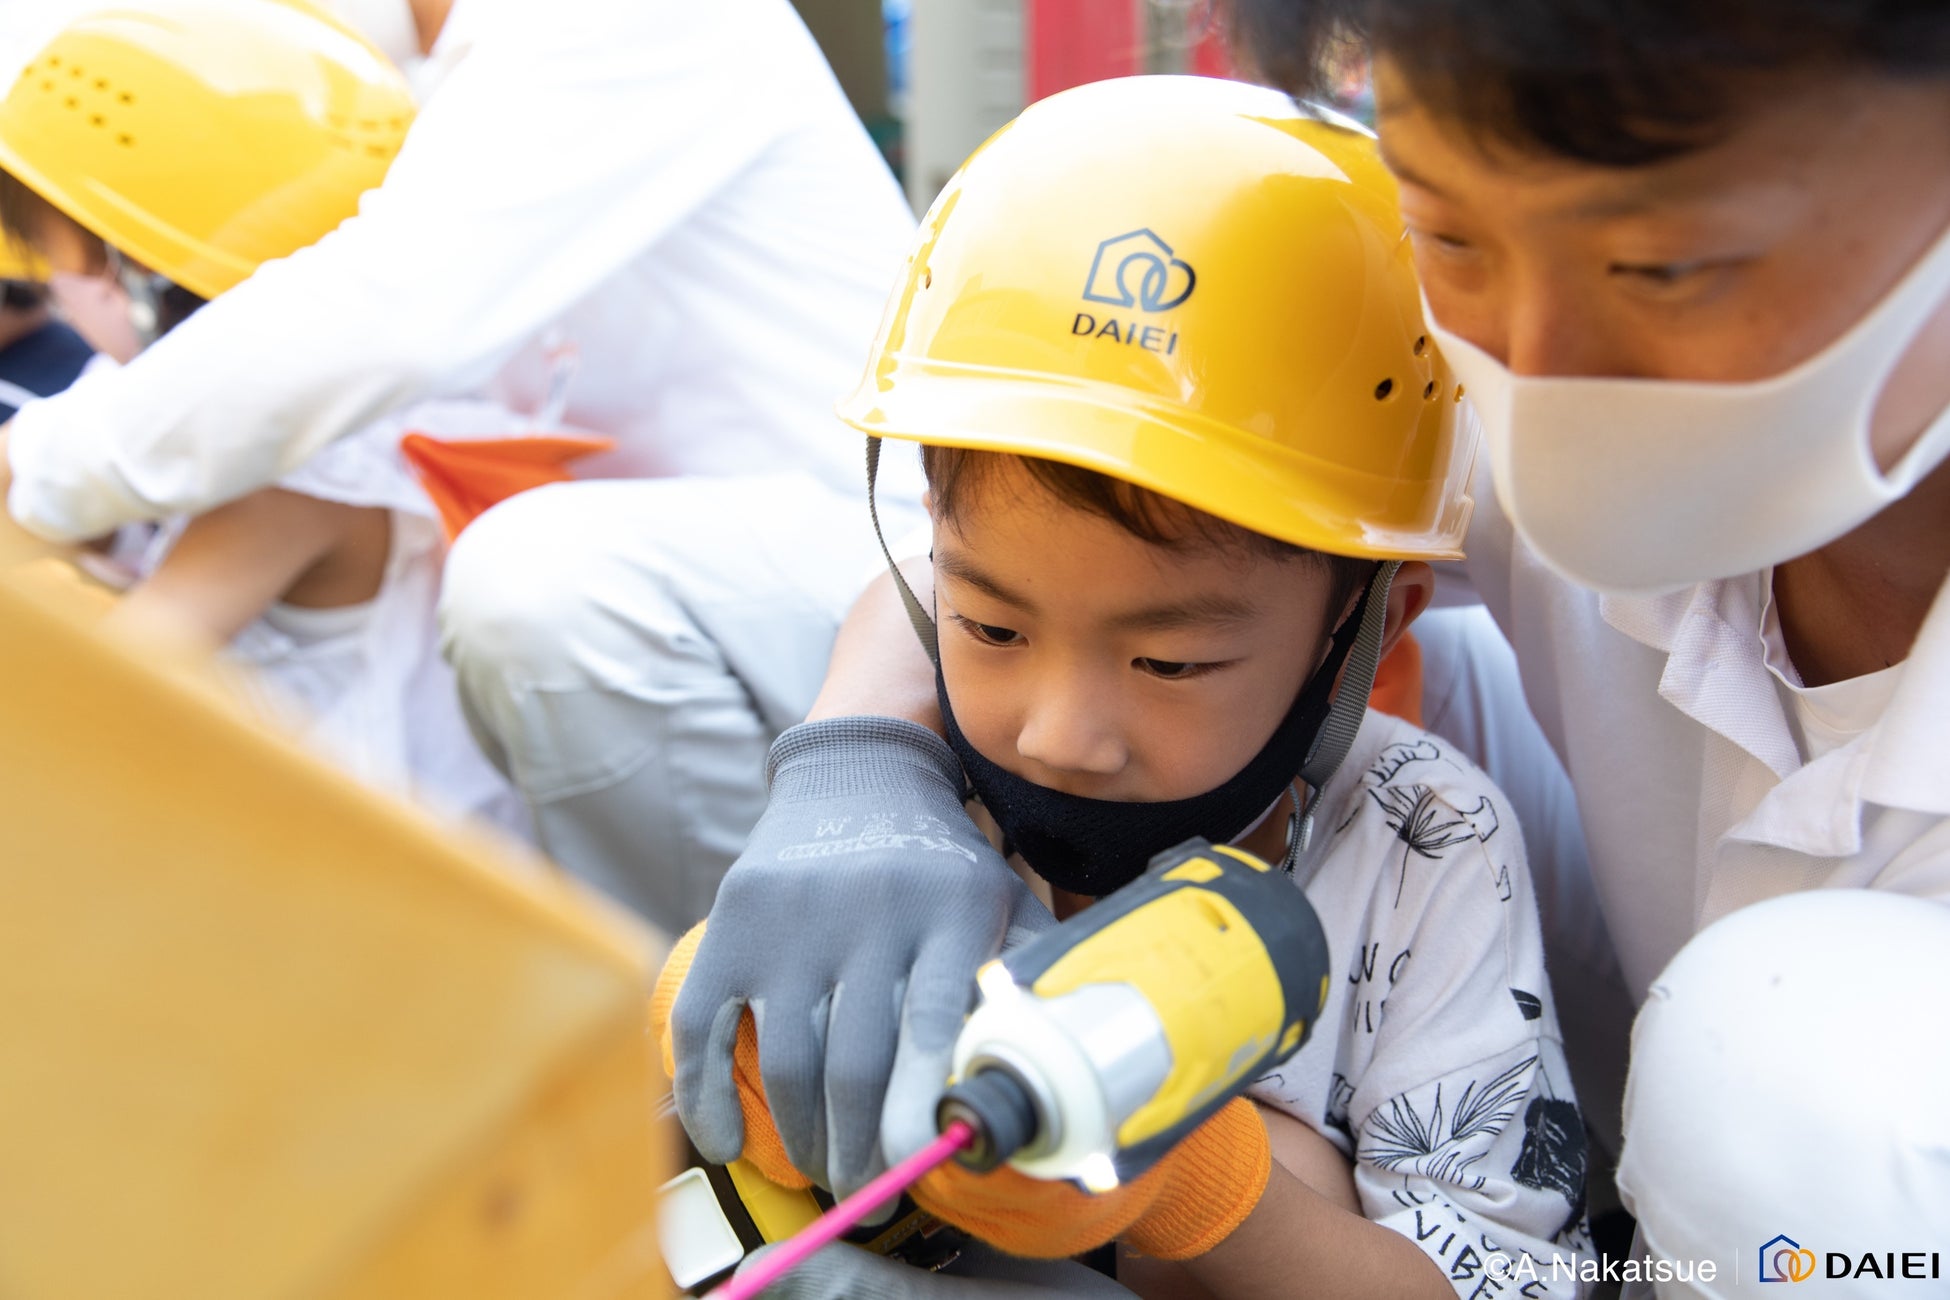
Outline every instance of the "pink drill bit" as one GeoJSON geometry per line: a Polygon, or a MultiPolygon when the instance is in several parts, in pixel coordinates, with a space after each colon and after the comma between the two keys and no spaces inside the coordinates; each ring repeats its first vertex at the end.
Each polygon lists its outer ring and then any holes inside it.
{"type": "Polygon", "coordinates": [[[920,1178],[952,1157],[972,1140],[975,1132],[966,1121],[956,1121],[936,1140],[916,1154],[895,1165],[824,1214],[816,1222],[781,1245],[763,1261],[714,1290],[704,1300],[753,1300],[760,1292],[823,1247],[848,1232],[877,1207],[897,1197],[920,1178]]]}

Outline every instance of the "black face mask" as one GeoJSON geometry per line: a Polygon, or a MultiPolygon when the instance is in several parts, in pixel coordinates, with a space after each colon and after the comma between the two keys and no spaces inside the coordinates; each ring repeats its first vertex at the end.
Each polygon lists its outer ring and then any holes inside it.
{"type": "Polygon", "coordinates": [[[1168,802],[1126,802],[1094,799],[1055,791],[1010,773],[979,754],[958,727],[937,658],[937,692],[948,742],[961,761],[973,789],[1005,835],[1005,851],[1015,851],[1056,888],[1091,897],[1103,897],[1139,876],[1154,856],[1195,836],[1223,845],[1244,832],[1291,786],[1311,755],[1332,703],[1336,678],[1360,628],[1367,594],[1335,632],[1328,656],[1300,690],[1292,706],[1261,750],[1232,778],[1204,794],[1168,802]]]}

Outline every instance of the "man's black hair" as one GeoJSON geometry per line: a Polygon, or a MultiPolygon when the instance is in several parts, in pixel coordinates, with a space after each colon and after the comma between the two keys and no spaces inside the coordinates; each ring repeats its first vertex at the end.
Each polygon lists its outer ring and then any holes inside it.
{"type": "Polygon", "coordinates": [[[1904,78],[1950,78],[1950,4],[1943,0],[1220,0],[1243,59],[1272,83],[1299,96],[1319,96],[1324,68],[1352,40],[1400,70],[1420,102],[1487,138],[1592,164],[1625,166],[1648,164],[1713,143],[1746,101],[1763,93],[1775,74],[1856,67],[1904,78]]]}

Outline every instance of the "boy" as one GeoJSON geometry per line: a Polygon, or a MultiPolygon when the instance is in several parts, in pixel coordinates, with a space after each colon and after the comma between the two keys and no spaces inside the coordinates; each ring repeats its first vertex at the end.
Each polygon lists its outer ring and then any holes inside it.
{"type": "MultiPolygon", "coordinates": [[[[69,286],[94,281],[104,308],[82,320],[103,354],[128,360],[127,344],[146,345],[267,262],[329,235],[384,174],[414,112],[402,80],[370,50],[326,21],[247,0],[211,0],[197,4],[137,4],[80,19],[59,33],[0,102],[0,220],[69,286]]],[[[483,816],[521,833],[528,824],[519,800],[476,750],[457,707],[451,675],[438,657],[435,617],[444,546],[435,506],[410,472],[399,443],[407,430],[518,432],[507,413],[483,403],[440,403],[400,413],[332,446],[269,487],[209,510],[101,540],[124,580],[132,583],[113,616],[135,635],[224,647],[274,683],[273,712],[298,705],[295,721],[318,747],[372,783],[416,795],[444,812],[483,816]]]]}
{"type": "MultiPolygon", "coordinates": [[[[1333,1295],[1572,1294],[1584,1235],[1584,1138],[1551,1007],[1520,836],[1502,797],[1482,774],[1412,725],[1362,710],[1375,664],[1428,602],[1432,559],[1454,559],[1470,507],[1462,491],[1475,446],[1456,426],[1457,387],[1427,344],[1392,192],[1368,139],[1261,89],[1184,77],[1093,84],[1042,102],[979,150],[931,211],[863,382],[840,412],[871,437],[921,441],[933,523],[932,586],[909,600],[917,631],[936,658],[938,703],[952,761],[1025,865],[1065,895],[1103,896],[1136,876],[1152,855],[1192,835],[1236,843],[1288,868],[1316,908],[1343,969],[1310,1043],[1136,1182],[1100,1197],[1014,1174],[933,1173],[915,1191],[932,1212],[1013,1254],[1062,1257],[1117,1239],[1130,1249],[1125,1276],[1142,1291],[1170,1286],[1168,1259],[1214,1295],[1333,1295]]],[[[795,1114],[775,1035],[824,1025],[827,1073],[886,1071],[860,1033],[860,1009],[884,1001],[871,971],[791,1005],[764,1000],[737,1074],[746,1155],[783,1182],[826,1167],[791,1144],[842,1117],[795,1114]]],[[[801,868],[769,877],[785,895],[818,893],[852,855],[895,839],[945,872],[971,869],[953,826],[852,816],[830,787],[802,800],[810,838],[762,847],[801,868]]],[[[728,1075],[741,1019],[706,999],[676,1003],[679,1102],[728,1075]]],[[[665,969],[663,999],[685,978],[695,934],[665,969]]],[[[915,727],[907,736],[917,770],[943,747],[915,727]]],[[[774,753],[775,799],[794,761],[790,735],[774,753]]]]}

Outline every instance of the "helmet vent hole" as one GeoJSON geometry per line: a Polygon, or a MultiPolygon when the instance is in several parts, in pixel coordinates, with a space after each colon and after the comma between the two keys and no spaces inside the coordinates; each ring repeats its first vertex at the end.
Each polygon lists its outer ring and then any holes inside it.
{"type": "Polygon", "coordinates": [[[119,93],[117,97],[120,103],[126,104],[134,104],[134,97],[132,93],[125,91],[119,93]]]}
{"type": "Polygon", "coordinates": [[[133,137],[128,134],[124,133],[118,135],[117,140],[118,144],[122,146],[133,146],[134,142],[133,137]]]}
{"type": "Polygon", "coordinates": [[[91,125],[98,128],[105,125],[105,118],[100,114],[91,114],[89,119],[91,125]]]}
{"type": "Polygon", "coordinates": [[[1426,352],[1427,346],[1427,337],[1425,335],[1417,337],[1413,349],[1414,356],[1422,356],[1426,352]]]}
{"type": "Polygon", "coordinates": [[[1464,398],[1464,385],[1458,384],[1454,392],[1454,401],[1459,402],[1464,398]]]}
{"type": "Polygon", "coordinates": [[[1424,400],[1430,400],[1435,397],[1437,390],[1437,385],[1434,381],[1430,381],[1425,386],[1423,393],[1424,400]]]}
{"type": "Polygon", "coordinates": [[[931,268],[924,268],[922,275],[922,286],[924,289],[931,288],[932,279],[931,268]]]}
{"type": "Polygon", "coordinates": [[[70,96],[65,99],[65,106],[70,109],[78,109],[79,105],[78,97],[70,96]]]}
{"type": "Polygon", "coordinates": [[[1375,400],[1386,400],[1394,390],[1394,381],[1390,378],[1385,378],[1377,384],[1374,390],[1375,400]]]}

